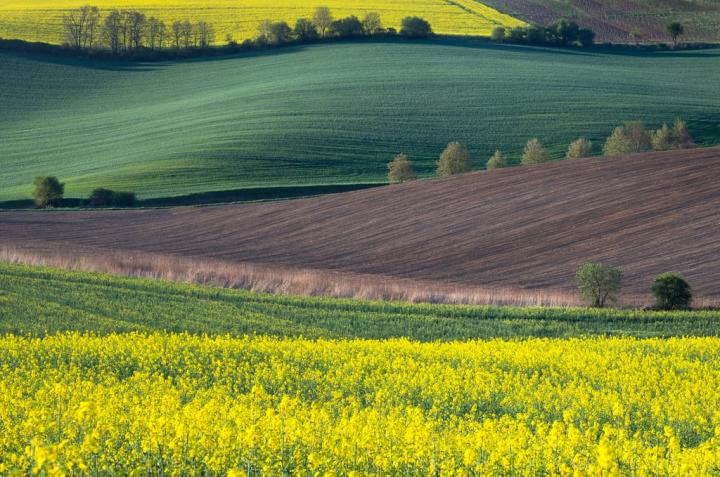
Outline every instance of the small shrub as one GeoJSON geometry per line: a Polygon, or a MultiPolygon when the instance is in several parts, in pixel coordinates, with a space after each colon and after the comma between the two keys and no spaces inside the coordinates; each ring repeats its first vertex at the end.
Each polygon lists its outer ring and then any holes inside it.
{"type": "Polygon", "coordinates": [[[447,176],[469,172],[472,170],[472,159],[468,150],[465,146],[458,142],[451,142],[442,153],[437,164],[437,176],[447,176]]]}
{"type": "Polygon", "coordinates": [[[623,276],[623,272],[618,268],[598,263],[588,262],[581,266],[576,273],[576,279],[582,298],[595,307],[604,308],[608,302],[615,302],[617,299],[617,294],[621,288],[623,276]]]}
{"type": "Polygon", "coordinates": [[[413,16],[403,18],[401,26],[400,35],[415,38],[426,38],[432,35],[433,33],[430,23],[421,17],[413,16]]]}
{"type": "Polygon", "coordinates": [[[528,141],[525,147],[521,161],[522,165],[531,165],[544,163],[549,161],[549,155],[538,138],[533,138],[528,141]]]}
{"type": "Polygon", "coordinates": [[[48,176],[39,176],[34,179],[33,183],[34,189],[32,194],[35,204],[39,208],[56,207],[64,195],[64,190],[65,184],[60,182],[56,177],[48,176]]]}
{"type": "Polygon", "coordinates": [[[506,29],[498,26],[493,29],[491,35],[491,39],[494,41],[501,42],[505,40],[506,33],[506,29]]]}
{"type": "Polygon", "coordinates": [[[691,288],[687,281],[680,275],[669,273],[665,273],[657,277],[651,289],[656,299],[656,308],[664,310],[674,310],[687,309],[691,306],[692,297],[691,288]]]}
{"type": "Polygon", "coordinates": [[[565,158],[568,159],[575,159],[584,158],[588,157],[592,155],[592,143],[588,140],[583,138],[579,138],[571,143],[568,148],[565,158]]]}
{"type": "Polygon", "coordinates": [[[500,150],[497,150],[494,154],[488,161],[486,165],[486,170],[492,170],[507,167],[507,164],[504,156],[500,150]]]}
{"type": "Polygon", "coordinates": [[[401,183],[409,181],[416,180],[417,176],[407,155],[403,154],[400,154],[396,156],[392,162],[388,164],[388,178],[391,183],[401,183]]]}
{"type": "Polygon", "coordinates": [[[136,197],[134,193],[128,192],[115,191],[103,188],[96,188],[91,194],[87,202],[91,207],[131,207],[135,205],[136,201],[136,197]]]}

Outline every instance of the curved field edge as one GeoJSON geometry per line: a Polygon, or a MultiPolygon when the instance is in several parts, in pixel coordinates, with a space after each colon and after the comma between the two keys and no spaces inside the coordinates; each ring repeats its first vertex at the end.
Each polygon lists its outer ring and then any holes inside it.
{"type": "MultiPolygon", "coordinates": [[[[125,1],[109,0],[94,0],[89,3],[100,8],[104,14],[115,8],[129,8],[141,10],[149,16],[155,16],[169,24],[176,20],[207,21],[215,27],[217,41],[222,43],[229,34],[238,42],[255,37],[260,23],[265,20],[289,22],[292,26],[298,18],[312,18],[315,8],[322,5],[330,8],[335,18],[355,15],[361,18],[370,11],[380,13],[385,27],[399,29],[403,16],[420,16],[428,19],[436,33],[466,35],[489,35],[495,26],[513,27],[526,25],[525,23],[474,0],[424,0],[420,1],[412,0],[324,0],[314,3],[301,0],[285,0],[270,6],[262,0],[214,0],[201,2],[197,0],[162,0],[158,1],[140,0],[125,1]]],[[[62,42],[62,17],[68,10],[81,7],[89,2],[73,0],[65,0],[49,3],[45,0],[6,1],[0,8],[0,37],[58,44],[62,42]]]]}
{"type": "Polygon", "coordinates": [[[54,58],[41,55],[0,53],[0,101],[4,106],[0,124],[0,201],[28,199],[34,175],[56,175],[67,184],[67,196],[81,198],[98,186],[136,192],[141,199],[245,188],[303,185],[374,183],[386,181],[386,165],[396,153],[408,153],[422,177],[432,176],[438,155],[449,141],[458,140],[468,144],[479,169],[497,148],[503,150],[511,163],[517,163],[526,139],[537,135],[556,159],[562,157],[569,142],[581,135],[594,141],[596,154],[613,127],[628,119],[643,119],[653,128],[682,115],[701,146],[720,143],[720,85],[711,79],[720,76],[719,50],[648,53],[558,50],[501,45],[455,40],[439,40],[431,42],[355,42],[299,47],[242,56],[156,64],[133,64],[54,58]]]}
{"type": "Polygon", "coordinates": [[[270,295],[153,280],[0,263],[0,333],[39,336],[69,331],[88,332],[102,335],[111,333],[164,331],[196,334],[302,336],[309,338],[351,338],[382,339],[400,337],[422,341],[541,337],[567,337],[592,335],[649,337],[692,336],[720,336],[720,311],[666,312],[644,312],[625,310],[596,310],[580,308],[527,308],[422,304],[270,295]]]}

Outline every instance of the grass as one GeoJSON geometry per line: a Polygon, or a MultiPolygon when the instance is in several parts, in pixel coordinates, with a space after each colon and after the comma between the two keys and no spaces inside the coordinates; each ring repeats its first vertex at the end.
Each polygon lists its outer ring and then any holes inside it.
{"type": "Polygon", "coordinates": [[[247,334],[315,338],[350,338],[381,339],[404,337],[421,341],[540,337],[563,338],[593,335],[649,337],[692,336],[720,336],[720,312],[645,312],[567,308],[528,308],[433,305],[339,299],[277,296],[136,278],[122,278],[105,275],[0,263],[0,334],[41,335],[70,331],[90,332],[102,335],[111,333],[167,331],[217,335],[222,334],[242,335],[247,334]]]}
{"type": "MultiPolygon", "coordinates": [[[[361,18],[368,12],[378,12],[382,16],[385,26],[399,28],[402,18],[411,15],[419,15],[429,20],[437,33],[454,34],[489,35],[495,26],[518,26],[524,23],[474,0],[456,0],[452,1],[432,0],[319,0],[315,3],[298,0],[284,0],[270,4],[262,0],[214,0],[210,1],[188,0],[92,0],[91,4],[99,7],[105,11],[115,8],[134,8],[172,23],[176,20],[204,20],[213,24],[217,31],[217,41],[223,41],[228,33],[238,40],[254,37],[261,22],[267,19],[275,21],[284,20],[292,25],[299,18],[311,18],[315,9],[321,5],[330,7],[336,18],[354,14],[361,18]]],[[[85,0],[9,0],[0,5],[0,37],[59,43],[62,38],[62,16],[66,11],[86,4],[85,0]]]]}
{"type": "Polygon", "coordinates": [[[0,201],[29,198],[33,175],[55,174],[67,183],[67,196],[82,197],[98,186],[135,191],[142,199],[258,187],[370,183],[385,182],[386,165],[399,151],[409,154],[422,176],[432,174],[437,156],[450,140],[467,142],[479,168],[499,147],[516,163],[527,138],[538,135],[558,159],[570,141],[582,135],[595,141],[596,150],[617,123],[639,117],[654,126],[682,114],[701,145],[720,143],[720,83],[713,80],[720,75],[719,50],[648,53],[593,52],[492,45],[467,41],[445,40],[430,43],[360,42],[291,48],[239,57],[146,65],[86,61],[0,52],[0,201]]]}

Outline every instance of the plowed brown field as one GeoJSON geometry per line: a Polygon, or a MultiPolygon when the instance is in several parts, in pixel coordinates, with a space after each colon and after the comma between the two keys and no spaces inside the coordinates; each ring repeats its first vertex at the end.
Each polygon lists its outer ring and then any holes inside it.
{"type": "Polygon", "coordinates": [[[575,269],[584,261],[597,260],[622,267],[626,274],[626,292],[645,295],[655,275],[668,270],[683,273],[700,296],[720,298],[720,148],[645,154],[619,158],[596,158],[470,174],[316,198],[270,203],[146,210],[104,211],[0,212],[0,246],[52,251],[70,255],[83,248],[104,249],[201,257],[216,260],[320,270],[330,270],[479,286],[557,290],[573,290],[575,269]]]}

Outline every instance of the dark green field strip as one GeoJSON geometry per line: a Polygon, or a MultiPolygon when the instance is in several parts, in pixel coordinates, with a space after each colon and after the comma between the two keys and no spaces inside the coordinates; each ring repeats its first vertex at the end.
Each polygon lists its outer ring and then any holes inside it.
{"type": "Polygon", "coordinates": [[[511,308],[421,304],[278,296],[149,280],[3,264],[0,268],[0,333],[40,335],[65,331],[85,331],[102,334],[117,332],[161,330],[202,334],[267,334],[271,335],[340,338],[378,338],[405,337],[423,341],[502,337],[517,338],[532,336],[563,337],[588,335],[673,336],[720,336],[720,312],[685,312],[673,313],[551,308],[511,308]]]}
{"type": "MultiPolygon", "coordinates": [[[[164,197],[137,201],[136,207],[170,207],[232,203],[258,202],[312,197],[320,195],[340,193],[376,187],[384,184],[313,185],[303,186],[272,187],[218,191],[185,195],[174,197],[164,197]]],[[[0,202],[0,210],[34,209],[35,205],[33,199],[26,199],[0,202]]],[[[58,208],[87,208],[85,199],[64,198],[59,203],[58,208]]]]}
{"type": "Polygon", "coordinates": [[[570,140],[582,135],[594,141],[598,152],[602,141],[619,122],[639,117],[653,126],[683,115],[701,145],[720,143],[720,49],[647,53],[605,50],[583,51],[507,46],[449,39],[434,42],[352,42],[286,49],[237,57],[148,64],[115,63],[0,52],[0,201],[29,198],[33,176],[55,174],[67,182],[67,196],[82,197],[98,186],[137,192],[142,199],[261,187],[293,187],[306,185],[375,183],[385,181],[386,164],[399,152],[409,153],[421,175],[431,175],[439,152],[451,139],[468,143],[479,168],[498,147],[516,163],[527,138],[538,135],[559,159],[570,140]]]}

